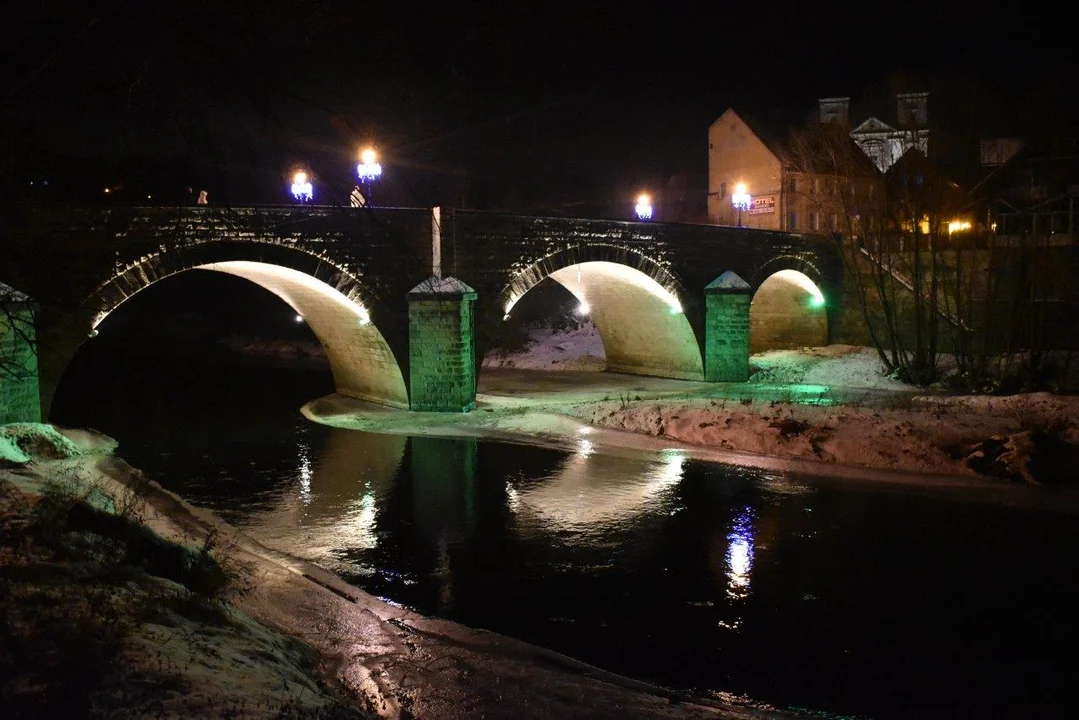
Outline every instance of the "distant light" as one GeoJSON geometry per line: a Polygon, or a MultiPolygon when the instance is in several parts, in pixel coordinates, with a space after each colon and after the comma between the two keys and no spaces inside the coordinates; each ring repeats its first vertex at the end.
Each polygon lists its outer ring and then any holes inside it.
{"type": "Polygon", "coordinates": [[[590,311],[590,307],[588,303],[584,301],[581,301],[577,309],[577,313],[581,315],[587,315],[590,311]]]}
{"type": "Polygon", "coordinates": [[[306,172],[302,171],[298,171],[294,173],[291,191],[294,197],[301,202],[306,201],[310,201],[313,197],[313,188],[312,184],[309,180],[306,172]]]}
{"type": "Polygon", "coordinates": [[[358,307],[358,321],[361,326],[364,326],[370,324],[371,320],[369,312],[363,305],[358,307]]]}
{"type": "Polygon", "coordinates": [[[971,229],[972,225],[969,221],[953,220],[948,223],[947,227],[949,234],[956,232],[963,231],[971,229]]]}
{"type": "Polygon", "coordinates": [[[677,298],[671,293],[667,300],[670,310],[672,314],[677,314],[683,311],[681,304],[677,298]]]}
{"type": "Polygon", "coordinates": [[[732,205],[735,209],[744,210],[749,210],[752,203],[752,198],[748,191],[745,183],[738,183],[732,196],[732,205]]]}
{"type": "Polygon", "coordinates": [[[152,199],[152,196],[151,195],[147,195],[147,200],[152,199]]]}
{"type": "Polygon", "coordinates": [[[295,316],[295,320],[298,324],[299,323],[303,322],[304,320],[302,316],[298,314],[296,314],[295,316]]]}
{"type": "Polygon", "coordinates": [[[104,187],[104,193],[106,194],[110,193],[110,188],[106,187],[105,189],[104,187]]]}
{"type": "Polygon", "coordinates": [[[812,307],[817,308],[825,306],[825,298],[820,294],[813,294],[810,299],[809,304],[812,307]]]}
{"type": "Polygon", "coordinates": [[[637,203],[635,207],[636,216],[641,220],[650,220],[653,216],[653,209],[650,196],[646,193],[642,193],[637,199],[637,203]]]}
{"type": "Polygon", "coordinates": [[[361,153],[361,161],[357,166],[357,174],[360,180],[371,180],[380,176],[382,172],[382,168],[381,164],[377,162],[377,154],[373,148],[365,148],[361,153]]]}

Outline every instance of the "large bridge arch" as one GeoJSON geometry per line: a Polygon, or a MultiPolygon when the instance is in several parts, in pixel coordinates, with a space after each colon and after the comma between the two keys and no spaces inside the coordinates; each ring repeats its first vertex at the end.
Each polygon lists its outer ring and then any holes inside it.
{"type": "Polygon", "coordinates": [[[609,370],[624,373],[699,380],[704,376],[700,340],[700,317],[693,323],[685,308],[697,309],[697,304],[678,278],[663,264],[632,248],[616,244],[588,243],[562,248],[538,259],[522,263],[498,295],[486,324],[492,329],[487,336],[492,344],[499,340],[502,321],[511,315],[514,305],[534,287],[547,278],[557,282],[573,295],[591,317],[602,339],[609,370]]]}
{"type": "Polygon", "coordinates": [[[804,257],[781,255],[763,264],[752,277],[750,284],[753,293],[750,308],[750,352],[757,353],[769,350],[824,345],[829,343],[830,325],[828,296],[833,288],[827,283],[827,275],[815,264],[804,257]]]}
{"type": "MultiPolygon", "coordinates": [[[[393,407],[408,408],[408,393],[402,368],[407,360],[407,348],[399,343],[395,348],[380,329],[380,325],[394,325],[394,320],[356,276],[327,257],[305,250],[274,243],[252,241],[244,244],[222,240],[166,250],[146,255],[116,271],[109,279],[99,285],[85,301],[87,336],[92,335],[104,318],[129,299],[161,279],[191,270],[222,272],[251,281],[279,297],[302,317],[325,349],[338,393],[393,407]]],[[[69,359],[77,348],[71,347],[69,359]]]]}

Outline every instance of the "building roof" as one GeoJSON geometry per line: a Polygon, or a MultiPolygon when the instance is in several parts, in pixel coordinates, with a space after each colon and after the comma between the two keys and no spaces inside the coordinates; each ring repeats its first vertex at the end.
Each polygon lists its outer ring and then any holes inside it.
{"type": "Polygon", "coordinates": [[[29,296],[0,281],[0,302],[7,303],[25,303],[30,301],[29,296]]]}

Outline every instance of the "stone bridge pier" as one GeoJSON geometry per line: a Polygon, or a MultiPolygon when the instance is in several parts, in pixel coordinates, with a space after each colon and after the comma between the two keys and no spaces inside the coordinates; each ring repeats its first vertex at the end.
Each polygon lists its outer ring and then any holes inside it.
{"type": "MultiPolygon", "coordinates": [[[[326,350],[338,393],[394,408],[458,413],[474,409],[477,377],[486,350],[499,344],[505,321],[528,291],[547,278],[562,285],[587,310],[601,335],[610,371],[683,379],[734,382],[747,380],[749,349],[828,342],[835,306],[823,298],[839,298],[839,268],[825,243],[808,237],[727,227],[532,217],[448,209],[301,207],[211,208],[125,208],[26,206],[15,211],[0,230],[0,280],[34,298],[42,417],[47,417],[53,394],[69,361],[113,311],[161,279],[192,270],[222,272],[251,281],[270,291],[302,316],[326,350]]],[[[12,332],[2,329],[4,342],[17,344],[12,332]]]]}

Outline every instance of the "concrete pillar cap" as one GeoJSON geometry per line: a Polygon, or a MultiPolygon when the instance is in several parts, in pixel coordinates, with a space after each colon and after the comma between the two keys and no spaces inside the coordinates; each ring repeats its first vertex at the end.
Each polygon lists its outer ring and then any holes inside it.
{"type": "Polygon", "coordinates": [[[428,297],[434,297],[445,299],[457,297],[467,299],[471,296],[474,300],[476,295],[475,290],[462,281],[452,277],[440,278],[433,276],[420,283],[407,294],[410,299],[428,297]]]}
{"type": "Polygon", "coordinates": [[[748,294],[751,289],[749,284],[733,271],[726,271],[717,278],[705,288],[705,292],[709,294],[714,293],[727,293],[748,294]]]}

